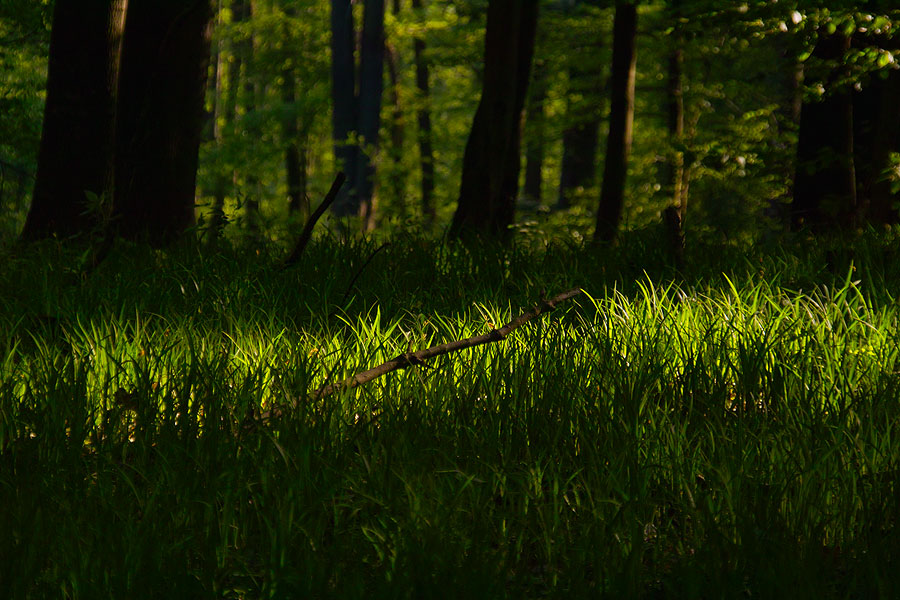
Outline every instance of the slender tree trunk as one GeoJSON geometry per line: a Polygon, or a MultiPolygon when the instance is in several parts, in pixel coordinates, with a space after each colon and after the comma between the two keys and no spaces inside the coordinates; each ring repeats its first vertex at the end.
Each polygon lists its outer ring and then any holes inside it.
{"type": "Polygon", "coordinates": [[[623,209],[625,184],[632,139],[636,56],[635,45],[637,15],[635,3],[619,2],[616,7],[614,22],[610,116],[609,131],[603,178],[595,234],[595,242],[611,242],[615,240],[623,209]]]}
{"type": "Polygon", "coordinates": [[[77,0],[57,0],[53,14],[46,102],[33,198],[22,235],[27,240],[53,235],[65,236],[87,233],[102,223],[102,215],[86,213],[86,191],[111,200],[114,178],[114,152],[117,88],[127,0],[93,0],[89,3],[77,0]]]}
{"type": "MultiPolygon", "coordinates": [[[[241,127],[243,133],[249,134],[251,139],[258,139],[261,133],[257,120],[252,116],[261,102],[262,96],[262,87],[255,71],[257,36],[252,32],[246,39],[242,40],[236,51],[241,57],[242,70],[239,74],[240,82],[238,86],[241,90],[241,102],[243,111],[241,127]]],[[[261,236],[260,200],[262,189],[256,166],[252,163],[243,165],[243,183],[245,226],[250,237],[258,240],[261,236]]],[[[251,23],[258,10],[257,0],[242,0],[235,15],[235,22],[251,23]]],[[[238,187],[240,171],[235,171],[234,176],[235,186],[238,187]]]]}
{"type": "Polygon", "coordinates": [[[332,206],[333,213],[338,216],[350,216],[358,213],[357,147],[352,139],[357,133],[357,100],[355,78],[356,71],[354,58],[355,34],[351,0],[331,0],[331,52],[332,100],[332,131],[335,157],[339,167],[347,176],[347,184],[343,186],[332,206]]]}
{"type": "Polygon", "coordinates": [[[363,231],[370,231],[374,226],[374,200],[375,166],[373,161],[379,144],[380,114],[382,102],[384,57],[384,0],[365,0],[360,59],[359,122],[358,129],[362,144],[360,148],[357,169],[359,208],[362,219],[363,231]]]}
{"type": "MultiPolygon", "coordinates": [[[[406,172],[402,165],[404,150],[405,126],[403,109],[401,104],[400,83],[400,54],[397,39],[385,43],[385,63],[388,71],[389,89],[388,97],[390,105],[390,139],[389,158],[391,166],[386,192],[382,196],[389,198],[391,203],[402,213],[406,213],[405,206],[406,172]]],[[[395,18],[399,18],[400,8],[400,0],[391,0],[391,11],[395,18]]]]}
{"type": "MultiPolygon", "coordinates": [[[[433,225],[435,218],[435,210],[433,194],[434,188],[434,162],[432,146],[432,135],[430,115],[430,97],[429,66],[425,56],[426,48],[424,37],[418,36],[414,38],[414,56],[416,71],[416,83],[420,96],[417,117],[421,178],[421,205],[424,218],[428,226],[433,225]]],[[[412,0],[412,8],[418,11],[422,12],[422,0],[412,0]]]]}
{"type": "Polygon", "coordinates": [[[114,208],[120,232],[127,237],[146,238],[157,244],[168,243],[181,235],[195,223],[194,211],[196,176],[210,45],[210,26],[212,7],[210,0],[130,0],[126,22],[119,90],[116,154],[116,179],[114,208]]]}
{"type": "Polygon", "coordinates": [[[542,176],[544,157],[545,133],[545,104],[547,93],[547,68],[545,62],[535,60],[535,64],[526,116],[525,130],[526,134],[526,143],[525,156],[526,162],[523,194],[525,202],[532,206],[540,206],[542,199],[542,176]]]}
{"type": "MultiPolygon", "coordinates": [[[[213,91],[214,105],[212,136],[215,146],[213,184],[213,198],[210,217],[209,236],[211,240],[218,240],[224,226],[224,206],[227,189],[227,177],[224,171],[222,155],[224,132],[233,117],[234,107],[230,99],[234,95],[228,91],[233,85],[228,67],[227,54],[228,48],[224,39],[220,39],[217,44],[215,69],[216,67],[215,87],[213,91]]],[[[217,22],[221,24],[222,14],[221,5],[217,12],[217,22]]]]}
{"type": "Polygon", "coordinates": [[[569,70],[570,96],[575,90],[582,100],[569,102],[566,116],[574,122],[563,131],[563,153],[560,172],[560,179],[556,209],[565,209],[571,206],[571,200],[577,195],[594,186],[596,179],[596,158],[599,135],[600,118],[598,109],[601,83],[601,73],[583,68],[579,65],[573,65],[569,70]]]}
{"type": "Polygon", "coordinates": [[[286,174],[289,202],[289,214],[298,216],[304,221],[309,217],[310,211],[309,202],[307,194],[307,178],[308,158],[307,137],[305,131],[301,134],[295,109],[296,96],[296,84],[293,69],[289,67],[283,71],[282,98],[286,106],[285,115],[282,125],[282,129],[286,145],[285,150],[285,160],[286,174]]]}
{"type": "Polygon", "coordinates": [[[684,141],[684,109],[682,80],[683,74],[683,38],[680,31],[681,2],[677,0],[673,4],[673,24],[674,29],[671,39],[671,45],[668,63],[668,125],[671,147],[670,154],[671,158],[669,186],[672,192],[672,205],[677,209],[680,222],[684,222],[687,202],[683,145],[684,141]]]}
{"type": "Polygon", "coordinates": [[[539,4],[537,0],[490,0],[488,8],[482,96],[478,106],[465,150],[459,200],[450,230],[451,238],[472,234],[501,239],[507,237],[513,220],[520,164],[519,150],[521,115],[525,103],[533,53],[539,4]]]}
{"type": "Polygon", "coordinates": [[[794,188],[794,197],[791,209],[793,229],[807,226],[815,230],[841,230],[853,223],[856,210],[856,187],[853,157],[853,135],[852,98],[847,86],[840,83],[842,68],[835,65],[842,61],[845,53],[849,48],[850,38],[839,33],[819,38],[812,55],[827,74],[820,78],[826,93],[819,101],[804,101],[801,111],[794,188]]]}

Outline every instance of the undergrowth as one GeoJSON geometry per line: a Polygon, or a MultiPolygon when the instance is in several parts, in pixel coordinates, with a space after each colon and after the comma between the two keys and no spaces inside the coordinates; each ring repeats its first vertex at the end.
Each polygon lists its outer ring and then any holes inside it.
{"type": "Polygon", "coordinates": [[[457,598],[605,597],[610,598],[885,598],[900,595],[900,540],[895,529],[900,501],[900,390],[896,243],[875,237],[828,245],[789,240],[777,248],[693,247],[683,273],[668,267],[649,235],[613,250],[573,246],[464,247],[409,238],[380,249],[376,242],[317,240],[296,268],[280,272],[276,249],[187,247],[164,252],[120,244],[97,270],[84,275],[77,254],[53,243],[6,251],[0,303],[0,597],[457,598]],[[407,351],[480,334],[502,325],[546,295],[579,286],[586,294],[516,331],[507,341],[440,357],[427,366],[397,371],[350,392],[319,399],[311,391],[407,351]],[[270,406],[289,407],[276,421],[259,419],[270,406]]]}

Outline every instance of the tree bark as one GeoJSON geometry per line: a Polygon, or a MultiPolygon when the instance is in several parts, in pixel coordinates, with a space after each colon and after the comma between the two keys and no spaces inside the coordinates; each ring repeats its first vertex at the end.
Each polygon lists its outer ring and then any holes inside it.
{"type": "Polygon", "coordinates": [[[384,0],[365,0],[360,57],[359,121],[358,128],[361,140],[357,169],[358,200],[363,230],[368,231],[374,227],[374,190],[375,168],[373,160],[379,144],[380,115],[382,102],[384,57],[384,0]]]}
{"type": "Polygon", "coordinates": [[[357,147],[353,139],[356,135],[357,121],[357,102],[355,78],[356,71],[354,58],[355,30],[353,19],[351,0],[331,0],[331,28],[332,130],[335,157],[338,169],[347,174],[347,185],[342,187],[331,208],[336,216],[349,216],[358,213],[358,204],[356,200],[358,185],[356,181],[357,171],[357,147]]]}
{"type": "Polygon", "coordinates": [[[66,236],[88,233],[102,224],[103,217],[97,211],[87,212],[86,191],[111,200],[114,178],[114,148],[117,92],[122,38],[127,0],[58,0],[54,10],[51,37],[46,100],[33,199],[22,234],[23,239],[31,240],[53,235],[66,236]]]}
{"type": "Polygon", "coordinates": [[[156,244],[165,244],[181,236],[195,221],[194,210],[197,161],[203,121],[203,110],[210,46],[210,27],[212,8],[210,0],[130,0],[126,21],[119,92],[116,144],[116,177],[114,211],[120,233],[129,238],[145,238],[156,244]]]}
{"type": "MultiPolygon", "coordinates": [[[[890,154],[900,152],[900,73],[894,69],[888,69],[884,72],[872,74],[859,91],[854,92],[852,98],[853,105],[854,165],[857,179],[858,211],[870,224],[879,226],[897,224],[900,220],[896,207],[900,195],[892,191],[892,182],[885,172],[890,166],[890,154]]],[[[896,52],[898,43],[892,40],[862,38],[861,45],[873,45],[896,52]]]]}
{"type": "Polygon", "coordinates": [[[471,234],[498,239],[506,238],[513,220],[520,164],[519,150],[521,115],[524,107],[533,53],[539,4],[537,0],[490,0],[488,7],[482,96],[479,103],[465,150],[459,200],[449,233],[452,238],[471,234]]]}
{"type": "MultiPolygon", "coordinates": [[[[793,230],[808,226],[813,231],[844,229],[854,222],[857,202],[853,149],[852,97],[847,86],[840,83],[843,68],[839,66],[850,44],[849,37],[837,33],[819,38],[812,56],[827,73],[817,78],[825,90],[822,99],[804,101],[801,112],[791,214],[793,230]]],[[[812,75],[807,68],[807,76],[812,75]]]]}
{"type": "Polygon", "coordinates": [[[395,43],[385,45],[385,61],[388,71],[390,114],[390,145],[388,153],[391,166],[387,190],[381,195],[388,198],[392,205],[396,206],[398,210],[405,211],[405,201],[404,197],[406,173],[402,165],[404,149],[404,117],[400,98],[399,59],[397,47],[395,43]]]}
{"type": "Polygon", "coordinates": [[[683,74],[683,38],[680,31],[681,1],[675,0],[673,4],[672,19],[674,29],[672,34],[670,53],[668,61],[668,78],[667,82],[668,94],[668,127],[671,147],[670,156],[669,188],[672,194],[672,206],[677,209],[680,223],[684,223],[687,201],[687,187],[684,180],[686,174],[685,170],[683,146],[684,142],[684,110],[682,78],[683,74]]]}
{"type": "MultiPolygon", "coordinates": [[[[396,206],[399,211],[406,212],[405,194],[407,173],[402,164],[404,152],[405,124],[404,113],[401,103],[400,84],[400,54],[397,40],[385,41],[385,61],[388,71],[390,113],[390,138],[391,142],[389,152],[391,167],[386,193],[382,194],[390,199],[391,203],[396,206]]],[[[391,11],[395,19],[399,17],[401,8],[399,0],[391,0],[391,11]]]]}
{"type": "Polygon", "coordinates": [[[603,242],[614,242],[621,218],[624,201],[624,191],[632,139],[636,58],[635,45],[637,15],[635,3],[619,2],[616,7],[614,22],[611,85],[610,121],[604,170],[594,241],[603,242]]]}
{"type": "MultiPolygon", "coordinates": [[[[428,226],[433,225],[435,218],[435,210],[433,194],[434,188],[434,162],[432,144],[432,133],[430,115],[430,76],[428,63],[425,56],[426,48],[425,39],[421,36],[415,36],[414,41],[414,57],[416,73],[416,84],[420,95],[417,113],[418,137],[421,177],[421,205],[424,218],[428,226]]],[[[422,12],[422,0],[412,0],[413,9],[422,12]]]]}
{"type": "Polygon", "coordinates": [[[295,108],[296,96],[296,82],[292,68],[288,67],[283,71],[282,98],[285,104],[285,115],[282,125],[285,144],[285,159],[286,177],[289,201],[289,214],[298,216],[303,220],[308,219],[310,212],[310,207],[307,192],[308,142],[307,134],[305,130],[301,133],[295,108]]]}
{"type": "Polygon", "coordinates": [[[534,70],[526,115],[526,143],[525,156],[526,162],[523,194],[525,202],[532,207],[540,206],[542,199],[542,175],[544,158],[545,134],[545,104],[547,93],[547,69],[545,61],[535,61],[534,70]]]}
{"type": "MultiPolygon", "coordinates": [[[[214,135],[217,147],[215,166],[215,177],[213,201],[210,222],[210,237],[213,241],[219,237],[225,225],[225,217],[224,208],[229,178],[226,168],[232,169],[230,175],[233,182],[234,176],[233,170],[223,155],[225,135],[233,125],[236,115],[241,67],[241,54],[233,51],[232,46],[221,39],[218,50],[218,71],[215,110],[215,122],[214,135]],[[226,53],[230,54],[226,60],[226,53]]],[[[229,6],[233,19],[241,14],[242,0],[224,0],[229,6]]]]}
{"type": "Polygon", "coordinates": [[[556,208],[563,210],[570,207],[573,197],[594,186],[596,179],[596,158],[600,124],[599,111],[601,79],[601,73],[582,68],[580,65],[572,65],[569,70],[570,97],[576,89],[583,100],[569,102],[567,109],[567,117],[573,122],[563,131],[563,153],[561,165],[559,187],[556,208]]]}

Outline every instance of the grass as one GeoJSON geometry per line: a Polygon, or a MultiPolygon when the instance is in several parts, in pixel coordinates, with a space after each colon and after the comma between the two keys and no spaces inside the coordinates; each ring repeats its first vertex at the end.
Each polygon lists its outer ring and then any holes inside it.
{"type": "Polygon", "coordinates": [[[52,243],[6,254],[0,282],[0,597],[455,598],[625,597],[634,598],[885,598],[900,595],[900,539],[895,530],[900,502],[900,396],[896,240],[868,237],[848,246],[790,241],[775,250],[696,246],[684,275],[665,267],[649,233],[613,251],[567,246],[468,249],[403,238],[374,254],[376,243],[317,240],[297,268],[279,273],[275,250],[182,248],[165,253],[123,244],[87,279],[77,271],[77,257],[52,243]],[[503,342],[441,357],[428,369],[398,371],[351,392],[319,401],[305,400],[326,378],[340,378],[411,349],[478,334],[510,320],[539,296],[579,285],[588,292],[503,342]],[[274,424],[254,420],[260,409],[298,398],[305,401],[274,424]]]}

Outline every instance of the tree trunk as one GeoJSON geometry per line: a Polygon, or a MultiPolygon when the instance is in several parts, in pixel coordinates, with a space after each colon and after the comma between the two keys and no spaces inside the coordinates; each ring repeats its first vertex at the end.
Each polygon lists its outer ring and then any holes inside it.
{"type": "Polygon", "coordinates": [[[545,104],[547,93],[547,69],[545,61],[535,61],[534,70],[526,116],[526,142],[525,157],[526,161],[523,196],[526,203],[531,207],[536,207],[540,205],[542,200],[542,174],[544,157],[545,133],[545,104]]]}
{"type": "Polygon", "coordinates": [[[402,166],[404,138],[404,121],[399,92],[399,60],[397,47],[394,43],[385,46],[385,62],[388,70],[389,90],[389,99],[391,116],[390,121],[390,139],[389,158],[391,166],[387,190],[382,196],[386,196],[392,204],[401,212],[405,212],[404,204],[405,178],[406,173],[402,166]]]}
{"type": "Polygon", "coordinates": [[[282,126],[285,143],[285,160],[286,174],[289,202],[289,215],[298,215],[303,222],[311,215],[307,190],[308,142],[306,131],[301,134],[295,107],[296,97],[296,82],[292,68],[288,67],[283,71],[282,98],[286,106],[285,115],[282,126]]]}
{"type": "Polygon", "coordinates": [[[358,213],[357,148],[352,139],[357,132],[357,100],[355,82],[354,41],[355,33],[351,0],[331,0],[331,52],[332,100],[332,130],[335,158],[339,169],[346,173],[348,181],[342,188],[331,208],[336,216],[350,216],[358,213]]]}
{"type": "Polygon", "coordinates": [[[65,236],[87,233],[102,224],[103,217],[97,209],[92,213],[86,212],[86,191],[111,201],[114,177],[114,148],[117,92],[122,36],[124,29],[126,0],[92,0],[89,4],[76,0],[58,0],[53,13],[46,102],[33,198],[22,234],[23,239],[30,240],[52,235],[65,236]]]}
{"type": "MultiPolygon", "coordinates": [[[[237,50],[242,56],[241,82],[243,106],[243,117],[246,121],[242,125],[243,133],[249,133],[251,139],[259,139],[261,132],[257,119],[253,118],[246,119],[256,111],[262,100],[262,87],[254,67],[257,39],[255,34],[251,33],[241,44],[237,50]]],[[[262,188],[256,164],[245,164],[243,186],[246,229],[251,238],[258,241],[261,237],[261,226],[260,203],[262,188]]],[[[239,21],[249,23],[258,12],[257,0],[243,0],[239,21]]],[[[238,172],[234,176],[237,183],[238,172]]]]}
{"type": "Polygon", "coordinates": [[[621,218],[624,201],[624,191],[632,139],[636,58],[635,45],[637,13],[635,3],[619,2],[616,7],[614,22],[611,85],[610,121],[604,170],[594,241],[603,242],[614,242],[621,218]]]}
{"type": "Polygon", "coordinates": [[[678,212],[679,222],[683,223],[685,219],[687,199],[685,180],[684,153],[683,149],[684,139],[684,109],[682,80],[683,74],[683,38],[680,31],[680,1],[676,0],[673,4],[673,29],[670,52],[668,63],[668,104],[667,108],[668,116],[668,127],[671,147],[670,156],[669,188],[672,194],[672,205],[678,212]]]}
{"type": "MultiPolygon", "coordinates": [[[[233,118],[234,111],[233,92],[229,90],[229,86],[233,91],[233,83],[226,57],[227,46],[224,40],[220,39],[217,44],[216,55],[216,85],[213,91],[214,104],[212,136],[215,147],[213,195],[209,228],[209,235],[211,240],[217,240],[224,227],[224,206],[227,188],[227,179],[224,169],[222,151],[224,130],[233,118]],[[228,85],[226,87],[226,76],[228,85]]],[[[221,24],[221,6],[216,20],[221,24]]]]}
{"type": "Polygon", "coordinates": [[[383,87],[384,49],[384,0],[365,0],[360,58],[359,121],[358,129],[362,144],[359,151],[357,169],[358,199],[363,231],[370,231],[374,226],[374,190],[375,168],[373,160],[378,147],[383,87]]]}
{"type": "Polygon", "coordinates": [[[812,230],[842,230],[854,221],[856,209],[856,191],[853,149],[852,97],[846,85],[840,83],[843,68],[839,66],[850,43],[850,38],[839,33],[820,37],[812,55],[827,74],[818,78],[825,90],[823,97],[817,101],[804,101],[801,111],[794,188],[794,197],[791,209],[793,229],[809,226],[812,230]]]}
{"type": "Polygon", "coordinates": [[[520,164],[519,148],[521,116],[526,97],[534,46],[539,2],[535,0],[490,0],[488,7],[482,96],[477,109],[464,154],[463,169],[458,205],[449,233],[452,238],[471,234],[500,239],[507,237],[513,220],[520,164]]]}
{"type": "Polygon", "coordinates": [[[195,185],[210,45],[210,25],[212,8],[210,0],[130,0],[126,22],[119,90],[116,154],[116,180],[114,210],[121,235],[133,238],[147,238],[155,244],[169,243],[194,225],[195,185]]]}
{"type": "MultiPolygon", "coordinates": [[[[414,56],[416,71],[416,84],[420,95],[417,116],[421,177],[421,205],[424,218],[428,226],[433,225],[435,217],[435,209],[433,196],[434,186],[434,164],[432,144],[432,135],[430,115],[430,99],[429,66],[425,56],[426,47],[424,38],[417,36],[414,40],[414,56]]],[[[421,12],[422,8],[422,0],[412,0],[412,8],[421,12]]]]}
{"type": "MultiPolygon", "coordinates": [[[[884,73],[873,73],[859,91],[854,92],[852,98],[853,104],[854,166],[856,171],[859,215],[864,216],[869,223],[882,226],[899,223],[896,205],[900,195],[892,191],[892,182],[885,172],[891,165],[891,153],[900,152],[900,73],[894,69],[887,69],[884,73]]],[[[897,52],[897,42],[886,40],[862,38],[861,44],[872,45],[897,52]]]]}
{"type": "MultiPolygon", "coordinates": [[[[391,40],[390,44],[385,42],[385,62],[388,70],[389,90],[389,100],[391,109],[390,132],[391,143],[389,153],[391,166],[387,192],[382,195],[388,197],[401,213],[406,213],[405,199],[406,179],[407,174],[403,166],[405,127],[400,91],[400,55],[397,40],[391,40]]],[[[400,16],[400,0],[391,0],[391,11],[396,20],[400,16]]]]}
{"type": "Polygon", "coordinates": [[[567,110],[567,117],[573,122],[563,131],[563,153],[560,172],[560,180],[556,207],[561,210],[570,207],[573,197],[593,187],[596,179],[596,157],[599,135],[600,118],[598,109],[601,84],[601,73],[584,69],[574,64],[569,70],[570,97],[577,90],[580,101],[570,101],[567,110]]]}

